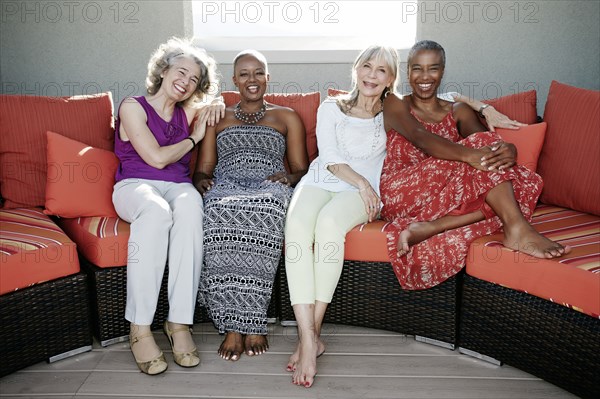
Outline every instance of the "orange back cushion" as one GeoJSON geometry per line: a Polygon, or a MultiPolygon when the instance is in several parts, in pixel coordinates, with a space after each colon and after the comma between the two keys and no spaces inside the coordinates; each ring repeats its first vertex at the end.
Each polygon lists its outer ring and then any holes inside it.
{"type": "Polygon", "coordinates": [[[600,215],[600,91],[582,89],[552,81],[544,113],[544,119],[548,124],[545,141],[539,158],[538,173],[544,178],[544,187],[540,199],[544,203],[566,207],[583,212],[600,215]]]}
{"type": "Polygon", "coordinates": [[[332,88],[328,88],[327,92],[328,96],[333,97],[335,97],[339,95],[345,95],[349,92],[344,90],[332,88]]]}
{"type": "MultiPolygon", "coordinates": [[[[320,104],[320,92],[312,92],[310,93],[271,93],[264,96],[265,101],[278,105],[291,108],[298,113],[304,125],[306,133],[306,140],[309,162],[313,160],[318,155],[318,151],[316,137],[316,120],[317,110],[320,104]]],[[[227,91],[222,93],[226,106],[230,106],[236,104],[240,99],[238,92],[227,91]]]]}
{"type": "MultiPolygon", "coordinates": [[[[537,94],[535,90],[531,90],[501,97],[482,101],[483,102],[491,105],[498,111],[510,118],[526,124],[534,124],[537,120],[537,110],[536,106],[537,100],[537,94]]],[[[483,121],[484,125],[487,126],[484,119],[483,121]]]]}
{"type": "Polygon", "coordinates": [[[4,201],[4,209],[23,207],[43,207],[45,202],[45,192],[47,168],[46,155],[46,131],[53,131],[75,140],[81,141],[95,147],[112,151],[114,139],[112,98],[110,92],[96,95],[68,97],[50,97],[11,95],[0,95],[0,113],[2,117],[0,121],[0,192],[4,201]]]}

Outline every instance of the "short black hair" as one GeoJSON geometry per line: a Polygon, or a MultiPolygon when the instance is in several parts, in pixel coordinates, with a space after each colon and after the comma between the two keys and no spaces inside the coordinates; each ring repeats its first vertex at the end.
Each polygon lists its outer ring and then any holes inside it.
{"type": "Polygon", "coordinates": [[[425,50],[434,50],[440,52],[441,56],[441,64],[444,69],[446,61],[445,51],[443,47],[438,43],[434,41],[430,40],[423,40],[414,44],[410,50],[408,55],[407,62],[409,66],[411,61],[413,57],[418,51],[425,50]]]}

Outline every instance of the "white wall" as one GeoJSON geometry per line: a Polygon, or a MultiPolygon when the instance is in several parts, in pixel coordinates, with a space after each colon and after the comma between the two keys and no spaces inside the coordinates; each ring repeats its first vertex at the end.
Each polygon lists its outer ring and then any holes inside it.
{"type": "MultiPolygon", "coordinates": [[[[171,36],[184,36],[192,33],[190,0],[152,1],[4,1],[0,2],[0,92],[8,94],[69,95],[111,90],[117,103],[126,95],[143,93],[147,61],[152,50],[171,36]]],[[[421,1],[417,16],[419,20],[417,36],[438,41],[446,48],[448,59],[444,84],[447,89],[460,88],[462,92],[482,98],[509,94],[534,87],[538,89],[538,113],[542,114],[548,88],[552,79],[584,88],[600,89],[600,2],[595,0],[547,1],[421,1]]],[[[273,91],[325,91],[332,81],[338,88],[349,88],[351,60],[328,64],[270,64],[273,91]]],[[[224,89],[232,89],[230,64],[220,64],[224,89]]]]}

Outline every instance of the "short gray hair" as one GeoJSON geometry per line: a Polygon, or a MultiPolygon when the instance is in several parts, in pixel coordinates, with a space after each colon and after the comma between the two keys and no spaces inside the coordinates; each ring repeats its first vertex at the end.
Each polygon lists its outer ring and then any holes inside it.
{"type": "Polygon", "coordinates": [[[446,59],[445,52],[444,48],[438,43],[434,41],[430,40],[423,40],[414,44],[410,50],[408,55],[407,62],[408,68],[410,68],[410,63],[413,57],[418,51],[425,50],[432,50],[440,52],[441,58],[441,64],[442,68],[445,68],[446,59]]]}

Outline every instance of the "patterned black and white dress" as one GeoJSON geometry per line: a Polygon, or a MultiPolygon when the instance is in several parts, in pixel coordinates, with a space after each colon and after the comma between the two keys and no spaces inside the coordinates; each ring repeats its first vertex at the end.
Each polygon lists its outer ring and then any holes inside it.
{"type": "Polygon", "coordinates": [[[217,147],[218,161],[214,173],[214,186],[204,195],[204,262],[201,279],[199,300],[204,302],[213,321],[220,333],[231,331],[247,334],[267,335],[267,310],[270,300],[275,275],[282,251],[286,211],[294,189],[282,184],[266,181],[266,177],[285,170],[283,160],[286,147],[286,138],[272,127],[258,125],[239,125],[226,128],[217,135],[217,147]]]}

